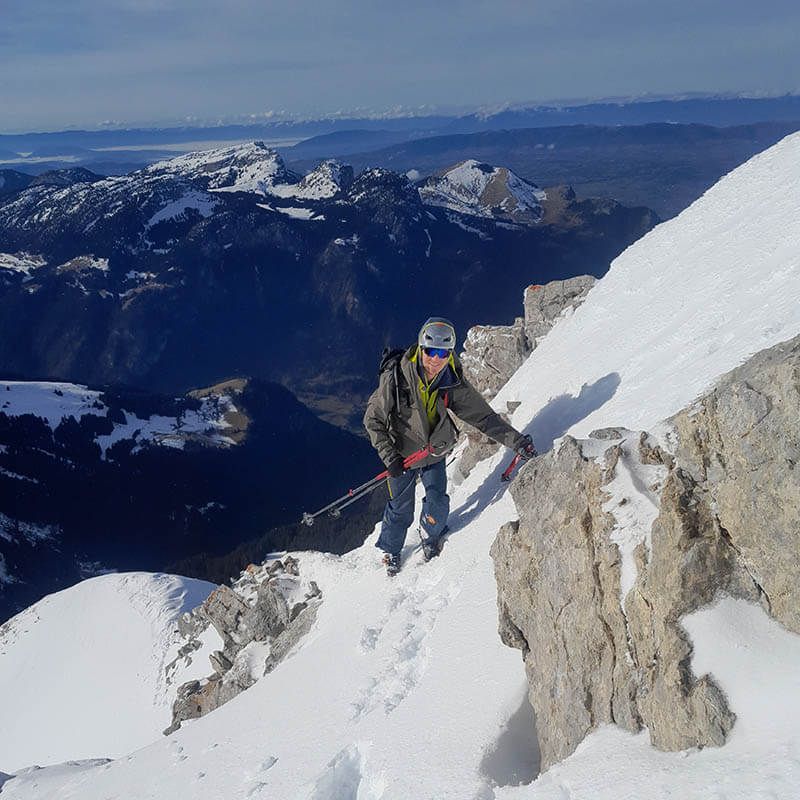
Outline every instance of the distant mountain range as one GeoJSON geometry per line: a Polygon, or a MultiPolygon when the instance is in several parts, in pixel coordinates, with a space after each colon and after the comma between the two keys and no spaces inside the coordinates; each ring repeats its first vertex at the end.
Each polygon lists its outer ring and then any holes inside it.
{"type": "MultiPolygon", "coordinates": [[[[506,165],[519,175],[542,184],[560,182],[569,183],[580,197],[612,197],[625,204],[650,206],[663,218],[672,217],[684,209],[722,176],[752,156],[800,128],[800,121],[781,121],[722,128],[705,125],[655,123],[636,126],[609,127],[578,125],[443,135],[396,143],[377,149],[370,143],[356,153],[352,142],[346,159],[357,169],[380,167],[426,175],[449,167],[466,159],[506,165]]],[[[329,140],[322,137],[284,151],[291,167],[300,171],[312,168],[318,162],[313,158],[292,159],[315,141],[321,144],[329,140]]]]}
{"type": "Polygon", "coordinates": [[[434,114],[382,115],[291,120],[283,119],[256,124],[236,124],[171,127],[167,128],[82,130],[0,135],[0,164],[34,173],[67,166],[84,166],[102,174],[121,174],[176,152],[196,150],[216,144],[261,139],[281,148],[298,148],[287,159],[328,158],[373,150],[414,139],[493,131],[581,125],[610,126],[636,126],[655,123],[737,126],[770,121],[800,121],[800,95],[752,98],[733,96],[616,99],[612,101],[515,106],[460,115],[434,114]]]}
{"type": "MultiPolygon", "coordinates": [[[[125,176],[104,178],[78,170],[42,176],[0,199],[0,371],[32,379],[65,380],[93,385],[122,383],[175,394],[239,375],[280,382],[330,420],[358,427],[364,398],[371,389],[382,347],[411,340],[423,319],[436,312],[452,317],[461,332],[476,322],[510,322],[517,313],[523,286],[586,273],[602,276],[613,258],[655,224],[657,217],[646,208],[627,208],[612,201],[579,201],[567,187],[540,188],[504,168],[473,161],[416,185],[404,175],[375,168],[357,174],[347,165],[327,161],[303,177],[288,169],[278,153],[259,142],[176,157],[125,176]]],[[[18,173],[4,171],[7,185],[25,181],[18,173]]]]}

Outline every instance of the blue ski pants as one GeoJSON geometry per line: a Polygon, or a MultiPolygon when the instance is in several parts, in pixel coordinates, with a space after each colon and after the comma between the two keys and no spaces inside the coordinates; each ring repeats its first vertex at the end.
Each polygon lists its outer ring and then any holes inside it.
{"type": "Polygon", "coordinates": [[[390,498],[385,507],[380,535],[376,543],[377,547],[384,551],[399,556],[405,541],[407,531],[414,518],[415,485],[418,474],[425,490],[420,517],[420,524],[425,536],[435,541],[439,539],[446,525],[449,512],[450,499],[447,493],[446,461],[442,459],[427,466],[417,469],[409,469],[397,478],[387,477],[390,498]]]}

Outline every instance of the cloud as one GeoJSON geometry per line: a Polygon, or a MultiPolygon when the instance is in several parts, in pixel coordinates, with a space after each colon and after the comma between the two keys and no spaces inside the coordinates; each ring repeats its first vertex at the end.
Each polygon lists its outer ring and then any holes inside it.
{"type": "Polygon", "coordinates": [[[296,113],[331,112],[337,108],[436,105],[470,105],[563,97],[699,90],[794,90],[800,57],[790,41],[800,26],[800,5],[774,0],[754,4],[737,0],[704,0],[646,3],[636,0],[479,0],[450,0],[446,3],[386,0],[295,0],[291,3],[268,0],[91,0],[19,2],[4,3],[0,47],[0,106],[4,109],[3,124],[11,127],[60,126],[110,118],[131,121],[154,118],[258,113],[265,108],[285,108],[296,113]]]}

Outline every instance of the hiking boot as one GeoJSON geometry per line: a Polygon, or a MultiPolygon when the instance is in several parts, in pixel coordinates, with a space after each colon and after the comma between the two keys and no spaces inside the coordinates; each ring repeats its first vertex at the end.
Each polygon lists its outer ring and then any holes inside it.
{"type": "Polygon", "coordinates": [[[396,555],[386,552],[383,557],[382,562],[386,569],[387,575],[391,577],[395,576],[400,571],[400,559],[399,555],[396,555]]]}
{"type": "Polygon", "coordinates": [[[441,550],[441,542],[437,539],[426,538],[422,540],[422,550],[425,561],[429,561],[440,554],[441,550]]]}

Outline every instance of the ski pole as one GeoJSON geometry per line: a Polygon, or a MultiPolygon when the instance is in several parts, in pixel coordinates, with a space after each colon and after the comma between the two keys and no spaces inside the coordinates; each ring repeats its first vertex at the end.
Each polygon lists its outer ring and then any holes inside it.
{"type": "Polygon", "coordinates": [[[518,463],[522,458],[521,454],[516,454],[511,461],[506,469],[501,476],[501,481],[506,482],[511,481],[511,475],[518,463]]]}
{"type": "MultiPolygon", "coordinates": [[[[370,480],[355,488],[349,490],[346,494],[330,503],[318,511],[312,514],[305,512],[302,518],[302,522],[309,526],[313,525],[314,519],[328,511],[333,517],[338,517],[341,510],[343,508],[377,488],[388,475],[387,469],[370,480]]],[[[431,454],[430,447],[427,446],[405,458],[403,463],[404,469],[408,469],[431,454]]]]}

